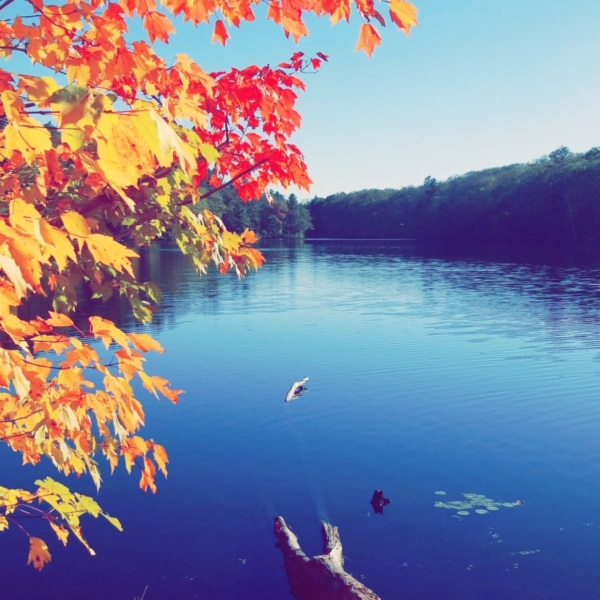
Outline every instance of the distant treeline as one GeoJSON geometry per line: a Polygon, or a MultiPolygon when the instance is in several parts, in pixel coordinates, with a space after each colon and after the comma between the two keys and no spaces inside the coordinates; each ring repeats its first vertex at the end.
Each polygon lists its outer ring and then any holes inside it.
{"type": "Polygon", "coordinates": [[[586,153],[574,154],[564,146],[528,164],[517,164],[469,173],[440,182],[428,176],[420,187],[409,187],[398,190],[365,190],[348,194],[340,193],[324,198],[314,198],[308,205],[312,221],[311,237],[384,238],[415,238],[424,240],[499,241],[550,242],[568,245],[600,241],[600,147],[593,148],[586,153]]]}
{"type": "Polygon", "coordinates": [[[206,208],[221,218],[228,229],[239,233],[247,228],[253,231],[261,238],[301,238],[311,226],[311,222],[309,212],[305,205],[299,204],[295,195],[291,194],[287,199],[281,194],[276,192],[271,193],[272,203],[263,196],[259,201],[242,202],[233,188],[227,188],[196,204],[195,210],[206,208]]]}

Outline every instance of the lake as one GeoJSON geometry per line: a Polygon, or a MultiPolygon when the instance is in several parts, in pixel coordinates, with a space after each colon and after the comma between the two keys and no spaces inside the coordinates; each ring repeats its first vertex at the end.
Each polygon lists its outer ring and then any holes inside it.
{"type": "MultiPolygon", "coordinates": [[[[64,549],[49,530],[43,532],[54,558],[41,574],[26,566],[27,540],[15,527],[0,536],[0,597],[9,599],[130,600],[146,591],[145,600],[291,600],[280,550],[276,549],[272,518],[282,514],[309,555],[321,553],[319,520],[324,519],[339,527],[347,570],[386,600],[534,600],[600,600],[600,260],[538,250],[437,250],[402,241],[305,241],[265,245],[266,266],[242,280],[212,272],[200,279],[176,250],[152,249],[140,260],[140,273],[163,287],[164,300],[152,326],[137,327],[119,304],[108,305],[103,313],[128,329],[148,330],[165,346],[167,354],[149,356],[147,369],[187,391],[176,406],[139,391],[148,415],[144,435],[166,446],[170,457],[168,480],[158,476],[158,494],[140,492],[136,475],[127,476],[123,465],[112,476],[101,458],[104,483],[97,498],[103,508],[123,521],[124,533],[88,517],[82,525],[98,556],[90,557],[75,539],[64,549]],[[307,375],[309,391],[292,403],[283,402],[291,383],[307,375]],[[379,516],[369,502],[376,487],[392,500],[379,516]]],[[[19,458],[5,450],[0,455],[3,485],[30,487],[37,477],[57,476],[49,464],[21,468],[19,458]]],[[[90,480],[67,479],[75,491],[95,494],[90,480]]]]}

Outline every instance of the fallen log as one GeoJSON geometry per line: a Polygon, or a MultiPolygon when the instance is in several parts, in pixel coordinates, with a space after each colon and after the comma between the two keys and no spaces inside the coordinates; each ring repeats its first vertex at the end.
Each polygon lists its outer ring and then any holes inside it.
{"type": "Polygon", "coordinates": [[[283,553],[285,566],[291,591],[296,600],[381,600],[379,596],[345,571],[343,565],[342,546],[337,528],[322,521],[323,554],[310,558],[302,551],[297,537],[287,525],[282,517],[276,517],[274,523],[274,529],[277,540],[277,546],[283,553]]]}

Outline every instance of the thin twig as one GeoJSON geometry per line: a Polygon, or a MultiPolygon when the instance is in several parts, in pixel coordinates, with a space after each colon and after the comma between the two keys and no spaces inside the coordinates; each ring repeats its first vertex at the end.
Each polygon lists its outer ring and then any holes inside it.
{"type": "MultiPolygon", "coordinates": [[[[198,200],[203,200],[224,189],[228,187],[234,183],[234,182],[248,174],[257,168],[261,165],[269,161],[269,158],[264,158],[245,170],[239,173],[234,177],[226,183],[200,196],[198,200]]],[[[192,199],[185,201],[181,203],[183,205],[192,203],[192,199]]]]}

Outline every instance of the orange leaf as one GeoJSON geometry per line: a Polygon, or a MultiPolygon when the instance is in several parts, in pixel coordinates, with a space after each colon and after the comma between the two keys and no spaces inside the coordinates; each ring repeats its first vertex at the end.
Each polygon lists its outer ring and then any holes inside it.
{"type": "Polygon", "coordinates": [[[161,353],[164,353],[164,350],[160,344],[156,341],[148,334],[141,334],[131,333],[127,335],[137,349],[143,352],[154,351],[161,353]]]}
{"type": "Polygon", "coordinates": [[[369,57],[372,55],[374,47],[380,45],[381,41],[381,37],[375,28],[370,24],[363,24],[360,29],[359,40],[355,48],[355,51],[363,49],[369,57]]]}
{"type": "Polygon", "coordinates": [[[248,229],[245,229],[241,236],[243,243],[247,244],[251,244],[257,242],[259,238],[258,238],[254,232],[248,229]]]}
{"type": "Polygon", "coordinates": [[[144,27],[147,31],[152,44],[157,38],[165,43],[168,43],[168,34],[176,32],[170,20],[162,13],[154,11],[149,11],[144,18],[144,27]]]}
{"type": "Polygon", "coordinates": [[[98,316],[94,316],[89,318],[91,333],[96,337],[100,337],[107,349],[113,340],[125,349],[129,348],[128,338],[127,338],[126,334],[116,327],[113,322],[104,319],[98,316]]]}
{"type": "Polygon", "coordinates": [[[0,266],[4,271],[6,275],[14,287],[16,293],[18,298],[26,296],[28,288],[27,284],[19,267],[13,258],[0,252],[0,266]]]}
{"type": "Polygon", "coordinates": [[[165,477],[167,476],[167,470],[166,465],[169,461],[166,451],[164,447],[158,444],[154,444],[153,449],[154,459],[158,467],[165,477]]]}
{"type": "Polygon", "coordinates": [[[51,556],[49,552],[46,544],[42,539],[34,537],[30,537],[30,547],[28,559],[28,564],[33,563],[33,567],[41,571],[45,564],[51,560],[51,556]]]}
{"type": "Polygon", "coordinates": [[[212,39],[212,43],[219,41],[222,45],[226,45],[226,41],[229,37],[228,33],[222,20],[218,19],[215,24],[212,39]]]}
{"type": "Polygon", "coordinates": [[[70,318],[63,314],[57,313],[49,310],[50,317],[44,321],[49,325],[53,327],[73,327],[74,325],[73,321],[70,318]]]}
{"type": "Polygon", "coordinates": [[[177,403],[179,399],[179,394],[184,392],[181,390],[172,390],[168,387],[169,383],[167,380],[158,376],[151,376],[150,378],[152,385],[156,388],[168,399],[173,403],[177,403]]]}
{"type": "Polygon", "coordinates": [[[40,223],[40,234],[43,240],[47,245],[45,249],[46,253],[54,256],[58,267],[60,271],[64,270],[67,264],[67,259],[70,258],[73,262],[77,262],[77,258],[72,244],[68,237],[67,233],[59,229],[52,226],[43,219],[40,223]],[[53,248],[50,251],[49,247],[53,248]]]}

